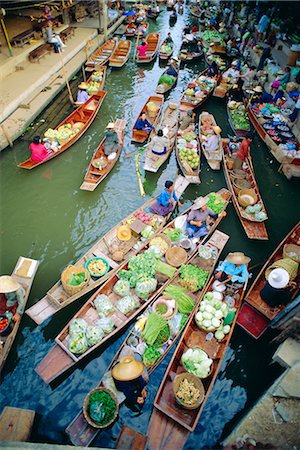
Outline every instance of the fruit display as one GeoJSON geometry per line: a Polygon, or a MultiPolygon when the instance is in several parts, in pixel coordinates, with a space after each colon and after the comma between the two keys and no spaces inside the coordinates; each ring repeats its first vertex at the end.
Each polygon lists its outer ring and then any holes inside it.
{"type": "Polygon", "coordinates": [[[250,131],[250,123],[248,115],[244,105],[239,102],[232,101],[228,101],[228,108],[230,116],[233,126],[236,130],[241,130],[250,131]]]}
{"type": "Polygon", "coordinates": [[[178,146],[179,157],[181,161],[185,161],[192,169],[197,169],[200,161],[199,150],[198,142],[196,138],[196,133],[192,131],[184,134],[178,139],[177,148],[178,146]]]}
{"type": "Polygon", "coordinates": [[[216,82],[213,78],[207,77],[201,74],[199,77],[188,84],[188,88],[184,92],[184,101],[190,102],[194,102],[196,103],[208,96],[216,86],[216,82]]]}
{"type": "Polygon", "coordinates": [[[92,75],[91,77],[92,81],[101,82],[103,78],[103,72],[101,71],[95,71],[92,75]]]}
{"type": "Polygon", "coordinates": [[[80,129],[84,126],[84,122],[78,122],[73,125],[69,124],[65,124],[59,127],[57,130],[49,128],[45,133],[44,136],[49,139],[54,140],[56,139],[59,143],[61,143],[71,139],[79,133],[80,129]]]}
{"type": "Polygon", "coordinates": [[[91,94],[99,91],[100,89],[100,82],[94,81],[90,81],[92,82],[89,82],[87,90],[88,94],[91,95],[91,94]]]}

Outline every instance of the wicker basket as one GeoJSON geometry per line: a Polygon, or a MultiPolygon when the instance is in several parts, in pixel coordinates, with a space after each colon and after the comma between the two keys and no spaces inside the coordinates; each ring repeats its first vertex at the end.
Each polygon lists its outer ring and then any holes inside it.
{"type": "Polygon", "coordinates": [[[286,258],[292,259],[294,261],[300,263],[300,246],[295,244],[285,244],[284,248],[283,249],[283,257],[286,258]],[[291,256],[289,256],[291,252],[292,253],[294,254],[291,256]]]}
{"type": "Polygon", "coordinates": [[[285,258],[279,260],[275,262],[266,269],[265,274],[267,280],[269,275],[272,270],[277,268],[281,268],[287,271],[290,277],[290,281],[294,280],[296,278],[298,271],[299,264],[295,261],[290,258],[285,258]]]}
{"type": "Polygon", "coordinates": [[[83,412],[85,419],[88,423],[88,424],[94,428],[101,429],[107,428],[109,426],[114,422],[118,414],[119,408],[118,401],[114,393],[110,390],[104,387],[99,387],[101,388],[96,388],[89,392],[85,398],[83,408],[83,412]],[[115,401],[116,405],[116,409],[114,415],[114,416],[111,421],[104,425],[98,425],[91,419],[87,410],[90,395],[97,391],[100,392],[107,392],[112,398],[115,401]]]}
{"type": "Polygon", "coordinates": [[[182,406],[183,408],[191,410],[196,409],[200,406],[204,399],[205,395],[205,390],[202,382],[199,378],[194,375],[187,372],[176,375],[176,376],[173,382],[173,390],[175,398],[178,404],[182,406]],[[196,400],[194,404],[190,405],[185,404],[182,399],[178,398],[176,393],[178,390],[181,381],[185,380],[183,379],[187,379],[189,382],[193,382],[194,386],[200,391],[200,395],[199,399],[196,400]]]}
{"type": "Polygon", "coordinates": [[[239,178],[232,178],[232,183],[234,191],[237,195],[239,194],[240,190],[244,189],[248,189],[251,188],[251,185],[247,180],[239,178]]]}
{"type": "Polygon", "coordinates": [[[170,238],[164,234],[160,233],[161,234],[158,234],[154,236],[152,237],[154,238],[151,238],[150,242],[150,246],[152,245],[151,243],[153,239],[157,238],[159,237],[165,241],[168,245],[169,249],[171,246],[172,242],[170,238]]]}
{"type": "Polygon", "coordinates": [[[166,260],[168,264],[174,267],[180,267],[181,265],[186,263],[187,259],[188,258],[187,253],[182,247],[177,247],[175,246],[168,249],[165,255],[166,260]]]}
{"type": "Polygon", "coordinates": [[[238,200],[239,204],[243,207],[247,207],[247,206],[256,204],[258,199],[256,192],[252,189],[241,189],[239,192],[238,196],[238,200]],[[243,196],[245,196],[249,197],[249,201],[244,198],[243,196]],[[250,200],[251,197],[251,202],[250,200]]]}
{"type": "Polygon", "coordinates": [[[61,280],[63,288],[67,294],[71,295],[70,296],[74,295],[80,291],[85,287],[87,286],[91,278],[89,273],[84,267],[80,266],[77,266],[71,265],[66,268],[63,271],[61,275],[61,280]],[[84,272],[86,278],[84,282],[79,285],[75,286],[69,285],[68,282],[72,273],[75,274],[81,273],[84,272]]]}

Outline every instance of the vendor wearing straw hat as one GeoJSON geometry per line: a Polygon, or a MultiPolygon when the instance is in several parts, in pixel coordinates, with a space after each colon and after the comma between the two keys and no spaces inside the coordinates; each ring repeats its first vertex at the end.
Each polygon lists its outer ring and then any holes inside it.
{"type": "Polygon", "coordinates": [[[136,403],[141,405],[145,402],[146,392],[145,388],[146,384],[146,379],[147,375],[144,371],[145,367],[143,363],[136,360],[132,355],[128,355],[120,358],[119,362],[113,367],[112,371],[112,375],[117,389],[123,392],[126,397],[127,402],[132,405],[136,404],[136,403]]]}
{"type": "Polygon", "coordinates": [[[225,260],[226,261],[221,262],[217,268],[215,277],[219,280],[223,281],[227,280],[233,282],[244,283],[247,279],[249,275],[248,273],[247,266],[250,261],[250,258],[246,256],[243,252],[232,252],[234,253],[229,253],[225,260]]]}
{"type": "Polygon", "coordinates": [[[104,146],[104,152],[107,157],[113,153],[115,153],[122,141],[121,140],[118,135],[118,134],[115,130],[115,126],[114,122],[110,122],[107,126],[106,128],[104,146]]]}
{"type": "Polygon", "coordinates": [[[261,297],[269,306],[274,307],[281,305],[285,305],[291,301],[293,294],[293,288],[296,287],[296,283],[290,281],[290,276],[287,270],[280,268],[274,268],[269,274],[265,285],[260,292],[261,297]]]}
{"type": "Polygon", "coordinates": [[[209,216],[215,219],[218,217],[218,214],[213,213],[207,206],[208,198],[206,197],[199,197],[194,203],[188,216],[187,221],[187,226],[186,230],[189,238],[196,237],[201,237],[206,235],[209,231],[207,227],[206,221],[209,216]]]}
{"type": "Polygon", "coordinates": [[[90,98],[87,92],[86,91],[88,88],[88,83],[84,82],[82,82],[82,83],[78,85],[78,92],[77,96],[76,103],[84,103],[90,98]]]}
{"type": "Polygon", "coordinates": [[[4,275],[0,277],[0,314],[6,314],[8,318],[12,318],[14,322],[19,322],[20,318],[24,311],[25,306],[24,297],[24,290],[20,284],[11,276],[4,275]]]}

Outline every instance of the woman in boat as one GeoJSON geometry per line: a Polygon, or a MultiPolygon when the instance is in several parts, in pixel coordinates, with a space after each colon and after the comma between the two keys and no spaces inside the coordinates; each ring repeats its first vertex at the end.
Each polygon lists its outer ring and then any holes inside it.
{"type": "Polygon", "coordinates": [[[242,103],[244,98],[244,92],[241,84],[234,84],[230,90],[228,92],[228,96],[229,100],[237,102],[242,103]]]}
{"type": "Polygon", "coordinates": [[[178,73],[178,58],[176,57],[172,57],[170,60],[169,65],[168,65],[166,74],[169,75],[176,77],[177,77],[178,73]]]}
{"type": "Polygon", "coordinates": [[[149,146],[154,154],[158,155],[162,155],[166,153],[170,143],[169,139],[165,136],[164,135],[163,130],[159,129],[157,133],[151,140],[147,146],[148,147],[149,146]]]}
{"type": "Polygon", "coordinates": [[[239,145],[239,148],[235,155],[234,159],[233,168],[236,169],[241,169],[244,161],[248,158],[250,151],[250,146],[253,137],[251,132],[249,132],[242,141],[239,145]]]}
{"type": "Polygon", "coordinates": [[[148,48],[148,45],[146,41],[143,41],[141,45],[137,47],[138,55],[140,57],[145,57],[147,56],[146,52],[148,48]]]}
{"type": "Polygon", "coordinates": [[[216,62],[216,61],[213,60],[211,64],[208,65],[208,71],[207,75],[210,77],[217,77],[219,73],[219,68],[216,62]]]}
{"type": "Polygon", "coordinates": [[[151,208],[152,213],[160,215],[164,217],[171,213],[175,206],[175,205],[177,201],[180,207],[182,205],[178,198],[177,198],[176,194],[174,190],[174,183],[169,180],[165,182],[165,187],[157,199],[155,203],[151,208]]]}
{"type": "Polygon", "coordinates": [[[44,144],[43,144],[40,136],[35,136],[32,143],[30,144],[29,149],[31,152],[31,160],[35,162],[39,162],[42,161],[47,158],[52,154],[51,150],[48,150],[44,144]]]}
{"type": "Polygon", "coordinates": [[[201,197],[195,201],[187,218],[187,225],[186,229],[189,238],[196,237],[201,237],[207,235],[209,231],[207,227],[206,221],[208,217],[212,217],[214,219],[218,218],[218,214],[213,213],[207,206],[208,198],[204,197],[201,197]]]}
{"type": "Polygon", "coordinates": [[[291,282],[289,273],[283,268],[274,268],[269,274],[265,286],[261,289],[260,294],[261,298],[272,308],[276,307],[280,305],[284,305],[288,304],[291,300],[293,295],[293,290],[296,286],[296,282],[291,282]]]}
{"type": "Polygon", "coordinates": [[[201,139],[202,145],[207,152],[210,152],[218,150],[219,146],[219,141],[220,137],[219,136],[221,131],[220,127],[216,126],[214,127],[213,128],[213,134],[209,135],[210,136],[201,135],[201,139]]]}
{"type": "Polygon", "coordinates": [[[135,128],[135,129],[145,131],[149,131],[153,129],[154,129],[153,125],[147,120],[145,111],[144,113],[143,111],[136,123],[135,128]]]}
{"type": "Polygon", "coordinates": [[[4,275],[0,277],[0,314],[5,314],[10,321],[11,319],[15,322],[19,321],[24,311],[25,306],[24,297],[25,292],[21,285],[16,281],[13,277],[4,275]]]}
{"type": "Polygon", "coordinates": [[[107,125],[105,134],[104,149],[104,154],[107,156],[112,155],[110,154],[115,153],[118,147],[117,146],[121,144],[118,134],[114,129],[115,124],[112,122],[107,125]]]}
{"type": "Polygon", "coordinates": [[[215,278],[221,281],[227,280],[233,282],[243,283],[248,279],[249,275],[247,268],[247,266],[251,259],[242,252],[232,252],[234,253],[229,253],[225,260],[219,264],[216,270],[215,278]]]}
{"type": "Polygon", "coordinates": [[[78,91],[77,96],[76,103],[82,104],[86,102],[90,97],[87,92],[88,84],[84,82],[78,85],[78,91]]]}
{"type": "Polygon", "coordinates": [[[141,23],[138,28],[138,35],[143,38],[143,36],[144,38],[147,32],[147,27],[146,23],[141,23]]]}
{"type": "Polygon", "coordinates": [[[194,131],[195,127],[195,120],[196,114],[192,111],[194,110],[189,110],[180,120],[179,130],[178,131],[178,135],[182,135],[184,131],[185,132],[194,131]]]}

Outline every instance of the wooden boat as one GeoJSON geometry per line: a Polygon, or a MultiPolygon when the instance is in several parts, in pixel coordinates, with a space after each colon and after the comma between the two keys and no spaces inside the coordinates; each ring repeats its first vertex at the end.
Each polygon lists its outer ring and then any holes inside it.
{"type": "Polygon", "coordinates": [[[268,217],[255,177],[251,156],[245,160],[244,166],[248,166],[242,169],[245,173],[245,180],[250,184],[249,189],[253,189],[257,196],[257,202],[262,205],[261,211],[265,212],[266,218],[262,221],[257,221],[254,219],[254,215],[246,213],[244,208],[239,204],[238,197],[238,188],[233,184],[235,179],[234,176],[234,171],[229,169],[227,159],[223,149],[223,164],[225,177],[228,187],[232,194],[232,201],[240,221],[248,238],[253,239],[268,240],[268,236],[265,224],[265,221],[268,217]]]}
{"type": "Polygon", "coordinates": [[[157,55],[159,46],[159,41],[160,35],[157,33],[149,33],[145,40],[147,42],[148,46],[146,53],[146,56],[141,56],[137,55],[136,59],[137,63],[141,64],[148,63],[155,59],[157,55]]]}
{"type": "MultiPolygon", "coordinates": [[[[73,319],[84,318],[88,323],[92,324],[99,320],[98,314],[94,305],[94,302],[99,295],[106,295],[114,305],[121,298],[113,292],[114,286],[119,279],[119,271],[128,269],[128,262],[124,262],[119,268],[87,301],[80,310],[76,313],[72,319],[64,328],[55,339],[56,344],[49,352],[37,367],[36,371],[45,382],[49,383],[89,355],[122,330],[126,326],[147,307],[152,299],[163,290],[167,281],[165,277],[163,278],[156,273],[157,287],[147,300],[138,299],[132,290],[131,295],[137,299],[138,307],[126,315],[117,310],[110,313],[108,317],[113,321],[114,327],[102,340],[82,354],[74,354],[69,349],[69,340],[70,342],[69,330],[70,324],[73,319]]],[[[224,215],[222,212],[209,228],[210,235],[224,215]]],[[[227,190],[220,190],[221,194],[223,194],[227,204],[230,197],[227,190]]],[[[148,242],[139,253],[144,252],[149,246],[149,240],[148,242]]],[[[166,227],[174,227],[174,221],[166,227]]],[[[189,208],[186,213],[191,209],[189,208]]]]}
{"type": "MultiPolygon", "coordinates": [[[[247,280],[246,282],[231,288],[230,283],[226,285],[227,291],[231,291],[236,293],[235,307],[236,311],[235,317],[230,327],[230,332],[226,334],[223,340],[219,341],[214,337],[210,340],[206,340],[207,333],[198,327],[195,321],[196,310],[190,318],[163,378],[154,402],[154,407],[148,429],[149,447],[154,450],[161,448],[179,448],[178,441],[182,449],[188,437],[190,432],[194,431],[213,386],[231,338],[234,328],[238,311],[241,305],[247,284],[247,280]],[[181,362],[181,357],[188,349],[194,347],[199,347],[206,352],[213,361],[210,372],[207,378],[201,380],[205,391],[205,396],[203,401],[198,409],[185,409],[177,405],[173,391],[173,381],[176,375],[186,372],[181,362]],[[165,432],[168,432],[168,442],[167,447],[165,447],[167,437],[165,432]]],[[[212,286],[215,279],[212,277],[207,287],[200,297],[200,306],[205,294],[212,291],[212,286]]]]}
{"type": "MultiPolygon", "coordinates": [[[[192,62],[198,60],[199,58],[203,56],[203,50],[200,48],[196,51],[187,47],[188,45],[192,45],[193,41],[192,41],[188,43],[184,41],[181,46],[179,51],[178,56],[179,59],[181,64],[192,62]]],[[[195,34],[194,36],[194,46],[197,43],[199,38],[197,39],[195,34]]]]}
{"type": "Polygon", "coordinates": [[[106,91],[101,91],[100,93],[92,95],[85,103],[79,106],[65,119],[54,129],[59,131],[60,127],[68,126],[74,130],[80,130],[75,134],[71,135],[69,139],[64,140],[61,144],[60,148],[56,152],[52,152],[46,159],[37,162],[33,161],[29,158],[23,162],[17,165],[18,167],[30,170],[40,165],[45,163],[64,152],[73,144],[84,134],[91,124],[97,115],[98,112],[106,95],[106,91]],[[77,124],[80,124],[81,128],[76,127],[77,124]]]}
{"type": "MultiPolygon", "coordinates": [[[[89,425],[84,418],[82,410],[73,420],[66,429],[66,432],[73,445],[88,446],[100,431],[89,425]]],[[[207,266],[207,260],[205,261],[197,255],[188,262],[202,268],[205,263],[208,273],[212,273],[219,256],[220,252],[224,247],[229,237],[223,233],[216,230],[212,237],[203,244],[208,249],[216,246],[217,250],[215,258],[211,260],[209,266],[207,266]]],[[[139,338],[140,334],[133,328],[131,332],[128,334],[120,348],[110,364],[105,375],[109,374],[114,366],[122,356],[123,356],[129,341],[133,338],[139,338]]],[[[173,347],[182,331],[183,327],[168,341],[167,347],[164,347],[162,356],[151,366],[146,368],[149,377],[173,347]]],[[[195,309],[198,305],[198,296],[201,291],[205,290],[205,285],[202,290],[192,293],[188,291],[188,295],[195,301],[195,309]]],[[[153,309],[153,303],[157,300],[158,296],[153,299],[153,300],[143,315],[137,319],[147,317],[153,309]]],[[[179,280],[178,271],[176,277],[171,281],[172,285],[180,285],[178,281],[179,280]]],[[[120,397],[120,390],[118,392],[113,382],[113,387],[110,385],[119,396],[118,398],[124,398],[124,396],[120,397]]],[[[105,386],[105,382],[102,378],[97,386],[105,386]]]]}
{"type": "Polygon", "coordinates": [[[197,17],[195,18],[200,18],[201,14],[201,10],[200,6],[196,5],[190,5],[188,8],[188,9],[192,16],[197,17]]]}
{"type": "MultiPolygon", "coordinates": [[[[220,170],[220,163],[222,159],[223,151],[223,146],[221,137],[219,134],[219,146],[217,150],[208,152],[201,143],[202,150],[209,165],[213,170],[220,170]]],[[[199,125],[198,129],[199,133],[199,138],[202,133],[202,122],[203,118],[209,116],[211,120],[212,127],[218,126],[213,115],[205,111],[204,111],[200,114],[199,119],[199,125]]],[[[201,142],[201,137],[200,140],[201,142]]]]}
{"type": "MultiPolygon", "coordinates": [[[[13,279],[21,285],[25,292],[24,297],[24,305],[25,307],[30,293],[31,288],[39,263],[38,261],[30,258],[26,258],[21,256],[18,260],[16,265],[11,275],[13,279]]],[[[15,323],[11,332],[8,336],[1,336],[0,353],[0,375],[5,363],[7,358],[17,334],[21,320],[15,323]]]]}
{"type": "MultiPolygon", "coordinates": [[[[248,119],[248,125],[247,129],[241,129],[235,128],[232,117],[231,113],[231,109],[228,106],[228,101],[226,107],[227,111],[228,121],[231,128],[234,134],[239,137],[245,137],[250,131],[250,125],[249,116],[248,119]]],[[[247,114],[246,108],[242,105],[245,110],[243,111],[247,114]]]]}
{"type": "Polygon", "coordinates": [[[158,11],[154,9],[149,8],[146,12],[147,17],[153,20],[156,20],[159,15],[163,11],[158,11]]]}
{"type": "Polygon", "coordinates": [[[127,39],[130,38],[134,37],[136,34],[136,32],[138,27],[139,26],[134,23],[129,23],[126,28],[125,34],[127,39]]]}
{"type": "Polygon", "coordinates": [[[115,130],[118,134],[121,144],[116,145],[115,154],[116,152],[116,157],[112,160],[108,159],[104,152],[105,136],[102,140],[97,149],[93,155],[89,165],[88,169],[84,178],[84,181],[80,187],[81,190],[90,191],[94,191],[97,187],[113,169],[119,158],[123,147],[124,131],[127,122],[121,119],[117,119],[115,123],[115,130]],[[105,159],[106,163],[105,167],[100,169],[93,164],[100,158],[105,159]]]}
{"type": "Polygon", "coordinates": [[[126,32],[127,25],[125,24],[121,24],[116,30],[114,33],[114,35],[121,36],[123,36],[126,32]]]}
{"type": "Polygon", "coordinates": [[[98,48],[87,60],[85,67],[86,67],[86,71],[94,71],[97,66],[100,66],[106,63],[110,58],[114,51],[116,47],[118,42],[118,38],[111,38],[98,48]]]}
{"type": "Polygon", "coordinates": [[[147,437],[145,436],[141,433],[125,425],[123,425],[117,441],[116,446],[115,448],[119,450],[124,450],[125,448],[129,450],[137,449],[140,450],[147,450],[147,437]]]}
{"type": "Polygon", "coordinates": [[[173,55],[174,49],[174,44],[172,43],[170,43],[171,47],[172,47],[171,52],[168,53],[162,50],[163,45],[165,45],[163,42],[161,46],[160,45],[159,55],[159,59],[163,60],[167,60],[173,55]]]}
{"type": "Polygon", "coordinates": [[[128,61],[130,54],[132,45],[130,41],[126,40],[120,40],[115,50],[111,56],[109,62],[109,66],[112,67],[123,67],[126,62],[128,61]]]}
{"type": "Polygon", "coordinates": [[[138,130],[134,127],[141,114],[144,112],[146,113],[146,119],[155,127],[158,121],[162,108],[164,100],[164,99],[163,95],[157,94],[149,97],[145,104],[141,110],[133,127],[132,134],[132,141],[135,142],[143,144],[147,141],[150,134],[151,130],[147,131],[143,130],[138,130]],[[149,102],[153,102],[156,104],[158,108],[155,117],[151,117],[148,112],[147,109],[147,105],[149,102]]]}
{"type": "MultiPolygon", "coordinates": [[[[216,53],[212,53],[208,52],[204,47],[203,53],[204,51],[204,58],[207,65],[209,65],[214,61],[215,61],[221,73],[225,71],[227,67],[227,63],[223,56],[220,54],[216,53]]],[[[213,48],[214,47],[209,47],[209,49],[213,48]]]]}
{"type": "MultiPolygon", "coordinates": [[[[262,125],[271,119],[265,119],[261,117],[256,116],[251,106],[247,106],[248,115],[251,122],[255,129],[259,135],[271,152],[277,161],[282,164],[291,164],[300,165],[300,159],[285,155],[279,145],[273,141],[266,131],[262,125]]],[[[299,140],[298,145],[299,147],[299,140]]]]}
{"type": "Polygon", "coordinates": [[[177,76],[174,76],[174,81],[173,83],[169,85],[165,83],[161,83],[161,85],[159,82],[162,77],[162,76],[167,74],[168,69],[165,70],[159,80],[156,89],[156,93],[161,94],[165,94],[171,90],[176,84],[178,79],[179,72],[179,68],[178,66],[177,76]]]}
{"type": "MultiPolygon", "coordinates": [[[[284,258],[283,252],[286,245],[291,244],[297,245],[300,249],[300,222],[298,222],[292,230],[287,235],[274,251],[261,270],[254,281],[246,296],[238,317],[237,322],[243,329],[253,337],[257,339],[263,334],[268,327],[271,321],[275,319],[286,306],[282,305],[272,308],[261,298],[260,293],[266,282],[265,273],[267,268],[273,264],[278,260],[284,258]]],[[[296,284],[291,301],[299,295],[300,287],[300,274],[298,268],[298,274],[295,280],[296,284]]]]}
{"type": "MultiPolygon", "coordinates": [[[[69,295],[63,288],[61,280],[57,281],[49,290],[45,296],[33,306],[26,310],[27,315],[38,324],[42,323],[46,319],[84,295],[98,287],[110,278],[120,266],[145,245],[140,246],[140,233],[133,234],[130,240],[125,242],[120,242],[117,237],[117,233],[119,226],[133,223],[142,213],[146,213],[149,209],[156,201],[155,197],[144,204],[117,224],[94,244],[74,265],[79,267],[83,267],[86,261],[93,257],[101,257],[108,261],[110,268],[109,272],[101,278],[91,278],[87,286],[77,293],[73,295],[69,295]],[[118,262],[113,259],[114,248],[118,248],[122,252],[124,256],[123,260],[118,262]]],[[[169,219],[170,215],[164,218],[147,212],[149,219],[156,219],[156,233],[160,232],[169,219]]],[[[177,177],[175,181],[175,190],[179,197],[184,191],[187,185],[186,180],[182,177],[177,177]]]]}
{"type": "Polygon", "coordinates": [[[191,167],[188,162],[188,161],[181,159],[180,154],[180,150],[178,146],[178,141],[181,137],[182,136],[177,136],[175,147],[176,158],[180,168],[183,174],[187,180],[191,183],[199,184],[201,182],[200,179],[200,175],[201,153],[201,148],[199,139],[196,133],[195,134],[195,139],[197,142],[197,148],[195,148],[195,153],[199,156],[199,160],[198,164],[196,168],[191,168],[191,167]]]}
{"type": "Polygon", "coordinates": [[[158,155],[153,153],[151,145],[152,140],[150,138],[157,134],[154,132],[151,133],[149,142],[145,153],[144,171],[157,172],[163,164],[169,157],[172,151],[174,146],[177,133],[179,116],[179,110],[178,105],[173,103],[169,103],[163,112],[161,120],[158,128],[163,130],[166,127],[168,127],[169,145],[165,154],[158,155]]]}
{"type": "Polygon", "coordinates": [[[209,97],[212,93],[217,83],[215,79],[207,76],[207,69],[202,72],[199,75],[196,79],[192,84],[198,86],[202,87],[204,82],[207,89],[202,91],[202,96],[197,97],[195,96],[187,96],[184,92],[181,98],[180,103],[180,107],[181,111],[186,111],[193,110],[200,107],[209,97]],[[208,80],[209,84],[206,84],[208,80]]]}

